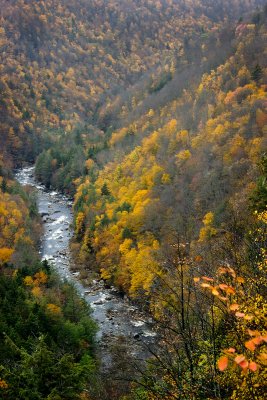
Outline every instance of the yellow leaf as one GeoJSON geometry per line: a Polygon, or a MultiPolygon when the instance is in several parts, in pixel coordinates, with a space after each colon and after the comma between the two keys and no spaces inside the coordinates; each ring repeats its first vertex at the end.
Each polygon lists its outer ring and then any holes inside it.
{"type": "Polygon", "coordinates": [[[61,308],[58,306],[52,303],[48,303],[50,304],[47,304],[47,310],[53,314],[60,314],[61,312],[61,308]]]}
{"type": "Polygon", "coordinates": [[[32,277],[30,276],[26,276],[23,281],[25,282],[23,283],[27,286],[29,286],[33,285],[34,282],[32,277]]]}
{"type": "Polygon", "coordinates": [[[205,226],[210,225],[213,223],[214,219],[214,214],[211,212],[209,212],[204,216],[203,223],[205,226]]]}
{"type": "Polygon", "coordinates": [[[253,337],[254,336],[260,336],[260,332],[256,330],[255,331],[253,330],[248,329],[248,331],[249,335],[253,337]]]}
{"type": "Polygon", "coordinates": [[[14,250],[10,248],[4,247],[2,248],[0,248],[0,265],[2,265],[8,262],[9,262],[11,257],[14,252],[14,250]]]}
{"type": "Polygon", "coordinates": [[[0,379],[0,388],[3,389],[7,389],[8,387],[8,385],[5,380],[0,379]]]}
{"type": "Polygon", "coordinates": [[[258,359],[262,364],[267,366],[267,353],[261,353],[258,355],[258,359]]]}
{"type": "Polygon", "coordinates": [[[190,151],[188,150],[183,150],[179,152],[176,156],[178,160],[180,160],[184,161],[190,159],[191,157],[192,156],[190,151]]]}
{"type": "Polygon", "coordinates": [[[235,303],[236,304],[231,304],[229,308],[231,311],[237,311],[239,309],[239,305],[235,303]]]}
{"type": "Polygon", "coordinates": [[[43,271],[39,271],[41,272],[38,272],[34,275],[35,279],[35,283],[36,285],[41,284],[45,284],[47,282],[48,278],[48,276],[43,271]]]}
{"type": "Polygon", "coordinates": [[[201,286],[204,288],[209,288],[210,286],[210,284],[205,283],[201,283],[201,286]]]}
{"type": "Polygon", "coordinates": [[[212,294],[215,296],[219,296],[219,293],[217,289],[215,288],[212,289],[212,294]]]}
{"type": "Polygon", "coordinates": [[[38,297],[40,297],[42,295],[42,291],[41,291],[40,287],[34,287],[31,292],[32,292],[33,296],[38,297]]]}

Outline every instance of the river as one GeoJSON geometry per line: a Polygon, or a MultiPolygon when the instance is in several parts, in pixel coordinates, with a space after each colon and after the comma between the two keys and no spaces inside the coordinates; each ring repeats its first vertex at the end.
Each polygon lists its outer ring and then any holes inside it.
{"type": "Polygon", "coordinates": [[[92,309],[92,314],[99,327],[97,337],[104,367],[112,366],[112,354],[110,350],[114,345],[122,343],[126,346],[128,355],[142,360],[147,357],[147,351],[144,349],[155,342],[156,333],[153,330],[153,325],[152,320],[140,312],[138,308],[130,303],[128,299],[122,298],[114,287],[106,288],[102,280],[93,280],[91,285],[86,287],[79,282],[79,272],[72,272],[72,262],[69,249],[69,242],[73,234],[72,223],[73,219],[72,206],[72,202],[64,195],[55,191],[47,190],[44,186],[37,182],[34,176],[34,167],[26,167],[16,172],[16,179],[22,185],[29,185],[35,188],[37,195],[37,200],[38,210],[43,219],[44,233],[41,243],[40,254],[43,260],[46,259],[52,264],[62,279],[66,279],[74,284],[79,293],[88,303],[92,309]]]}

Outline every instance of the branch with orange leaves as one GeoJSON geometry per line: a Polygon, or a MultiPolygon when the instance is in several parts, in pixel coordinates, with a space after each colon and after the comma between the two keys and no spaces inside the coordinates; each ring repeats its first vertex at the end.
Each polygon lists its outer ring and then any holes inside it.
{"type": "Polygon", "coordinates": [[[217,366],[220,371],[226,370],[230,364],[234,366],[240,367],[242,371],[247,372],[247,371],[256,372],[257,370],[266,368],[267,364],[267,319],[266,315],[267,305],[266,299],[261,295],[256,293],[250,293],[254,283],[252,277],[248,282],[242,277],[237,275],[235,271],[230,267],[223,267],[218,270],[217,281],[220,281],[223,275],[225,281],[230,282],[230,284],[222,283],[218,282],[214,279],[206,276],[194,278],[194,281],[224,303],[227,312],[237,319],[237,328],[242,337],[243,341],[242,346],[244,351],[241,354],[237,352],[237,349],[233,347],[223,350],[223,355],[219,358],[217,366]],[[245,288],[247,285],[249,289],[246,292],[245,288]]]}

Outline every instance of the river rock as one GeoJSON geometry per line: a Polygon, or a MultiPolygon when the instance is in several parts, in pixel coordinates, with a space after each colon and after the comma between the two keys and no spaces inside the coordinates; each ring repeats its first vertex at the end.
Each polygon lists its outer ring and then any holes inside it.
{"type": "Polygon", "coordinates": [[[139,340],[140,340],[140,334],[139,333],[135,333],[133,336],[134,339],[139,340]]]}
{"type": "Polygon", "coordinates": [[[105,303],[101,300],[97,300],[92,303],[95,305],[102,305],[105,303]]]}

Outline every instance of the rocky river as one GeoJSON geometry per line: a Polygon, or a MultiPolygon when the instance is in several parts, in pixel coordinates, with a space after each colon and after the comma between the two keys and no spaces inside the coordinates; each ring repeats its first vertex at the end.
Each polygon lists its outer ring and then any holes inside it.
{"type": "Polygon", "coordinates": [[[73,234],[72,225],[73,216],[72,211],[72,202],[65,196],[55,191],[49,190],[35,180],[34,173],[34,167],[26,167],[16,172],[16,178],[21,185],[29,185],[35,188],[37,195],[38,210],[43,219],[44,229],[44,233],[41,244],[40,252],[42,259],[48,260],[54,267],[62,278],[72,282],[81,296],[90,304],[93,316],[99,327],[97,338],[101,352],[101,356],[105,368],[112,364],[110,347],[123,343],[129,355],[138,359],[144,359],[147,355],[145,348],[155,342],[156,333],[153,330],[153,321],[149,318],[141,313],[138,308],[134,305],[126,298],[122,298],[114,287],[106,288],[103,281],[99,279],[92,280],[91,286],[85,287],[79,281],[79,272],[72,272],[71,264],[72,262],[69,250],[69,242],[73,234]]]}

